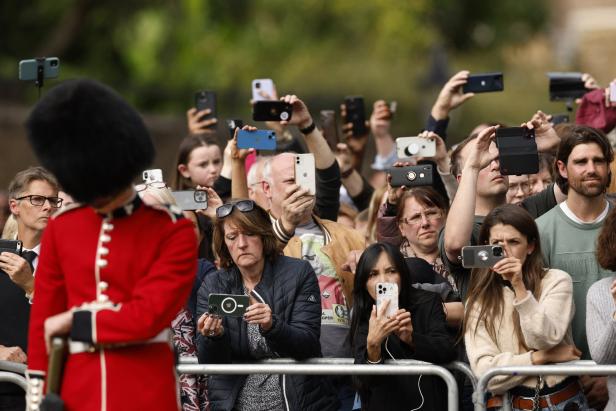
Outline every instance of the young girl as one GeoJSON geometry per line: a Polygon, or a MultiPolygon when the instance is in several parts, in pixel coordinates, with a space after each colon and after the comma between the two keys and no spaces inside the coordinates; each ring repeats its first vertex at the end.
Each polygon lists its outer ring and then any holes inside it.
{"type": "Polygon", "coordinates": [[[176,190],[185,190],[195,188],[198,186],[207,187],[213,187],[216,180],[220,176],[223,164],[223,159],[220,147],[217,144],[211,137],[197,134],[191,134],[184,139],[179,146],[176,167],[176,171],[175,186],[176,190]]]}
{"type": "MultiPolygon", "coordinates": [[[[505,257],[489,269],[473,269],[466,307],[464,323],[466,349],[473,372],[479,377],[493,367],[512,365],[526,365],[555,363],[578,360],[581,353],[573,344],[570,325],[574,314],[572,281],[570,276],[561,270],[544,268],[537,226],[531,216],[519,206],[509,204],[494,208],[484,220],[479,237],[480,243],[498,245],[503,248],[505,257]]],[[[495,395],[488,400],[488,408],[500,408],[502,404],[500,394],[510,391],[513,410],[561,410],[569,403],[576,403],[580,410],[586,410],[588,406],[577,377],[553,376],[519,376],[499,376],[492,379],[487,387],[495,395]],[[538,399],[538,407],[534,408],[532,401],[538,399]]]]}

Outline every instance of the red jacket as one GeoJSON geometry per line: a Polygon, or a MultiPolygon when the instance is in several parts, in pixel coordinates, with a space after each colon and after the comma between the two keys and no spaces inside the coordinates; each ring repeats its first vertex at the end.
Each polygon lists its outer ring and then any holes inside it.
{"type": "Polygon", "coordinates": [[[99,215],[91,207],[81,207],[64,212],[50,221],[44,233],[35,281],[34,301],[30,320],[28,366],[29,377],[45,376],[48,361],[44,338],[44,322],[47,317],[75,308],[70,339],[95,346],[95,351],[70,354],[65,365],[61,389],[66,410],[178,409],[174,363],[174,356],[169,344],[164,342],[146,342],[164,331],[186,301],[194,280],[197,262],[195,234],[191,223],[166,209],[157,209],[142,204],[138,199],[106,216],[99,215]]]}

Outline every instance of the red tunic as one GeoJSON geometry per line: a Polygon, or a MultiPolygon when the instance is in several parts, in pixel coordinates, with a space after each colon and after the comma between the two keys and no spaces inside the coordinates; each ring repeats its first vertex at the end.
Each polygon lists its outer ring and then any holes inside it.
{"type": "Polygon", "coordinates": [[[177,410],[179,405],[173,352],[168,342],[148,342],[166,329],[186,301],[195,277],[197,259],[195,234],[191,223],[168,210],[149,207],[137,200],[110,215],[102,217],[89,207],[75,208],[50,220],[43,236],[40,258],[36,274],[34,300],[30,319],[28,366],[30,376],[46,372],[48,359],[44,339],[44,322],[46,318],[74,307],[78,309],[73,316],[71,339],[96,344],[97,351],[70,354],[65,365],[61,389],[65,410],[177,410]],[[86,304],[107,301],[106,308],[96,309],[86,304]]]}

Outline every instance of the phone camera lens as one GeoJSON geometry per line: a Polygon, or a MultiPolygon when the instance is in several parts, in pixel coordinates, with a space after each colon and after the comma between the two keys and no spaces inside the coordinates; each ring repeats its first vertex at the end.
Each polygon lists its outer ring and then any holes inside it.
{"type": "Polygon", "coordinates": [[[495,257],[499,257],[503,255],[503,249],[500,247],[494,247],[493,250],[493,254],[495,257]]]}
{"type": "Polygon", "coordinates": [[[260,88],[261,86],[260,82],[256,82],[255,84],[255,88],[260,88]]]}
{"type": "Polygon", "coordinates": [[[53,67],[57,66],[58,65],[58,61],[57,60],[53,60],[50,62],[50,66],[53,67]]]}

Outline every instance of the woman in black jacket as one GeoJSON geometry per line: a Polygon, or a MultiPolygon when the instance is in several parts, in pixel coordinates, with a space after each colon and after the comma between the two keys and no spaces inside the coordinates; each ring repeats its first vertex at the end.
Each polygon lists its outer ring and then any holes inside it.
{"type": "MultiPolygon", "coordinates": [[[[354,306],[351,325],[350,336],[356,363],[380,364],[387,360],[413,359],[439,364],[453,361],[455,357],[454,344],[447,332],[441,298],[435,293],[412,288],[410,273],[402,255],[396,247],[385,243],[377,243],[367,247],[357,265],[353,295],[354,306]],[[398,298],[399,309],[392,315],[387,316],[387,303],[376,309],[377,292],[382,283],[394,283],[399,291],[398,298]]],[[[444,382],[437,377],[427,376],[397,376],[361,377],[356,379],[363,410],[446,410],[447,390],[444,382]]]]}
{"type": "MultiPolygon", "coordinates": [[[[200,363],[230,363],[255,362],[262,359],[279,357],[303,359],[321,356],[319,339],[321,312],[320,293],[316,275],[308,262],[279,255],[275,238],[268,214],[251,200],[241,200],[222,205],[217,210],[217,219],[214,229],[214,246],[223,269],[207,276],[199,291],[197,303],[198,327],[198,355],[200,363]],[[221,316],[210,314],[208,298],[212,293],[250,296],[250,305],[243,317],[221,316]]],[[[208,387],[211,410],[337,410],[337,400],[319,377],[292,375],[254,375],[209,375],[208,387]]]]}

